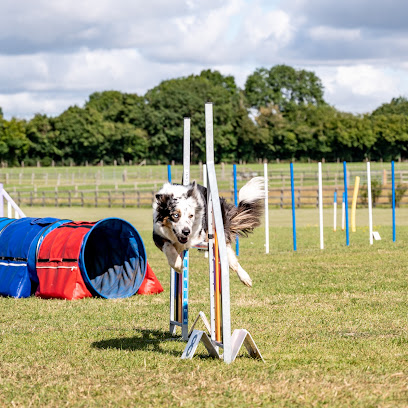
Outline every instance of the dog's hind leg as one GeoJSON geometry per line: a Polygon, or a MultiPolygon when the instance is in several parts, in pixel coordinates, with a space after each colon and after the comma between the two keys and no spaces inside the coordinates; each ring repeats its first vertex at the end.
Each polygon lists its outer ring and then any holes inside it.
{"type": "Polygon", "coordinates": [[[227,243],[227,252],[229,264],[229,266],[232,270],[236,272],[239,278],[246,286],[251,287],[252,287],[252,281],[248,273],[243,269],[239,263],[234,251],[229,243],[228,245],[227,243]]]}
{"type": "Polygon", "coordinates": [[[175,248],[171,243],[167,242],[163,245],[162,249],[163,253],[167,256],[168,263],[176,272],[180,273],[182,272],[182,268],[183,262],[181,257],[177,252],[175,248]]]}

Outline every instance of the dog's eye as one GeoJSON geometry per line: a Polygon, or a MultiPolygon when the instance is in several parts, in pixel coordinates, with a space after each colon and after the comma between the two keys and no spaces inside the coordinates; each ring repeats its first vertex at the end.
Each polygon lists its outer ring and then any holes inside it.
{"type": "Polygon", "coordinates": [[[179,214],[175,213],[174,215],[173,213],[173,218],[178,219],[179,218],[179,214]]]}
{"type": "Polygon", "coordinates": [[[193,216],[195,215],[191,214],[189,216],[190,219],[194,217],[193,216]]]}

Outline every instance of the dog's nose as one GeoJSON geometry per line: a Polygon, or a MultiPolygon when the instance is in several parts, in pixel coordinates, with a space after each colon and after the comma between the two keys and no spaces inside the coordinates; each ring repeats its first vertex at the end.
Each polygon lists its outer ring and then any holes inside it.
{"type": "Polygon", "coordinates": [[[190,229],[186,227],[182,230],[183,235],[188,236],[190,233],[190,229]]]}

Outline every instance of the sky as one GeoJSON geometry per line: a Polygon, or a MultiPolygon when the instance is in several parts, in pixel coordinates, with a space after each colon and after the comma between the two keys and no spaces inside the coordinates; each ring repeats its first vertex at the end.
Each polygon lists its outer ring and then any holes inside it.
{"type": "Polygon", "coordinates": [[[13,117],[31,119],[36,113],[57,116],[70,106],[83,106],[93,92],[112,90],[142,95],[162,81],[198,73],[205,69],[219,70],[223,75],[233,75],[238,85],[243,89],[247,77],[259,67],[270,68],[279,63],[315,72],[323,83],[325,100],[339,110],[354,113],[367,113],[396,97],[408,95],[408,1],[404,0],[179,0],[35,0],[5,0],[1,2],[0,25],[0,106],[6,119],[13,117]]]}

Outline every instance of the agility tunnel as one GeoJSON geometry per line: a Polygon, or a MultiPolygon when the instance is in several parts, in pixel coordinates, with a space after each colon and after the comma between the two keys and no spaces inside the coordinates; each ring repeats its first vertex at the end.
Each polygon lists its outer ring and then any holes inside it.
{"type": "Polygon", "coordinates": [[[36,295],[41,297],[48,298],[76,299],[94,296],[105,298],[124,298],[136,294],[145,277],[147,264],[146,253],[142,239],[136,229],[128,222],[118,218],[108,218],[95,222],[69,222],[59,226],[44,237],[37,254],[36,269],[39,282],[36,295]]]}
{"type": "Polygon", "coordinates": [[[18,298],[30,296],[36,288],[38,281],[35,268],[35,258],[37,246],[43,236],[69,220],[61,220],[54,218],[27,218],[16,219],[0,218],[0,295],[5,296],[10,296],[18,298]]]}

